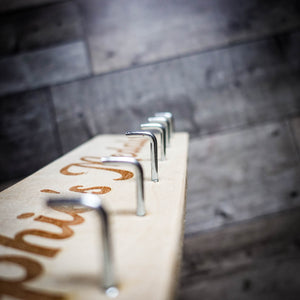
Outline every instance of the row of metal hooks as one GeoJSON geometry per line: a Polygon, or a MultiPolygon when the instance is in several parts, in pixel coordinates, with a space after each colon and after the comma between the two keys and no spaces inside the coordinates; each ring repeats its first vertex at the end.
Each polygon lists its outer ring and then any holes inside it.
{"type": "MultiPolygon", "coordinates": [[[[109,222],[109,215],[103,205],[101,200],[97,195],[91,194],[83,194],[80,198],[70,199],[47,199],[47,205],[51,207],[79,205],[93,209],[97,212],[100,218],[102,236],[103,268],[102,287],[108,297],[114,298],[119,295],[119,291],[113,265],[112,245],[109,222]]],[[[158,133],[160,137],[161,147],[160,160],[166,160],[166,148],[170,146],[171,138],[174,132],[174,118],[171,112],[157,112],[154,116],[148,118],[148,122],[140,125],[140,130],[134,131],[128,131],[124,134],[127,136],[139,136],[148,137],[150,141],[151,171],[151,179],[154,183],[159,181],[158,164],[158,149],[156,137],[154,133],[158,133]]],[[[113,165],[116,164],[124,164],[134,166],[136,173],[136,182],[137,204],[136,215],[141,217],[146,215],[144,195],[144,179],[143,168],[137,159],[130,157],[118,157],[113,156],[109,157],[101,157],[101,163],[113,165]]]]}

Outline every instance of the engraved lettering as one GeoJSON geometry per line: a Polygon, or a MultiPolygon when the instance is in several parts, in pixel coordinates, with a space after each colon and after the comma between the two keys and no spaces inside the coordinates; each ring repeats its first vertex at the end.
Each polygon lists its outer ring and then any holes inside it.
{"type": "Polygon", "coordinates": [[[22,219],[29,218],[35,215],[33,214],[35,213],[28,212],[30,213],[24,213],[17,216],[18,219],[22,219]]]}
{"type": "MultiPolygon", "coordinates": [[[[56,248],[38,245],[38,244],[26,241],[26,237],[33,236],[56,240],[70,238],[74,233],[70,226],[78,225],[84,222],[84,218],[77,214],[91,210],[84,208],[68,208],[60,207],[52,209],[65,213],[73,218],[70,220],[63,220],[42,215],[34,218],[34,221],[51,224],[56,226],[62,231],[58,233],[37,229],[28,229],[17,232],[13,238],[4,235],[0,235],[0,245],[47,257],[55,257],[62,248],[56,248]]],[[[0,263],[9,263],[18,265],[25,270],[25,274],[24,278],[18,279],[6,279],[0,276],[0,295],[7,295],[17,298],[35,300],[52,300],[65,299],[64,295],[47,292],[27,287],[24,283],[34,279],[42,274],[43,270],[42,265],[38,262],[32,259],[21,256],[13,255],[7,255],[5,256],[0,256],[0,263]]],[[[121,176],[113,180],[126,180],[130,179],[135,175],[131,172],[126,170],[103,167],[99,157],[86,156],[81,158],[80,162],[67,165],[60,170],[60,174],[73,176],[85,174],[80,168],[86,168],[102,170],[116,173],[121,176]]],[[[127,156],[136,157],[139,152],[147,141],[147,138],[129,143],[125,143],[123,148],[113,148],[116,152],[111,156],[127,156]]],[[[111,187],[105,186],[84,187],[81,185],[77,185],[69,188],[70,191],[82,193],[105,194],[111,191],[111,187]]],[[[34,216],[34,212],[28,212],[17,216],[18,219],[22,219],[29,218],[34,216]]],[[[50,189],[43,189],[39,191],[45,193],[60,194],[60,192],[50,189]]]]}
{"type": "Polygon", "coordinates": [[[75,172],[70,171],[70,168],[73,167],[87,168],[104,170],[117,173],[121,175],[122,176],[113,180],[127,180],[133,177],[133,173],[129,171],[118,169],[108,168],[104,167],[100,167],[98,166],[103,164],[99,161],[95,161],[91,159],[95,159],[100,160],[100,157],[82,157],[81,160],[85,162],[83,163],[73,163],[66,166],[60,170],[60,173],[64,175],[81,175],[86,173],[84,172],[75,172]]]}
{"type": "Polygon", "coordinates": [[[73,220],[70,221],[57,219],[44,216],[41,215],[34,219],[36,221],[53,224],[61,228],[62,232],[58,234],[52,232],[36,229],[30,229],[21,231],[15,234],[14,239],[0,234],[0,245],[17,249],[40,255],[48,257],[54,257],[62,249],[58,248],[52,248],[44,246],[40,246],[26,241],[24,237],[29,235],[47,238],[54,239],[63,239],[71,237],[74,233],[72,229],[68,226],[72,225],[76,225],[80,224],[84,222],[84,218],[78,215],[78,213],[82,213],[91,210],[86,208],[67,208],[62,207],[58,208],[52,208],[58,211],[63,212],[73,217],[73,220]]]}
{"type": "Polygon", "coordinates": [[[42,274],[43,270],[41,264],[36,261],[32,259],[21,256],[13,255],[7,255],[5,256],[0,256],[0,263],[10,263],[15,264],[25,269],[26,273],[25,277],[21,279],[16,280],[8,279],[6,280],[0,277],[0,295],[6,295],[11,296],[17,298],[28,300],[61,300],[66,298],[61,294],[59,294],[37,290],[32,288],[29,288],[24,285],[26,282],[36,278],[42,274]]]}
{"type": "Polygon", "coordinates": [[[61,193],[54,190],[48,189],[42,189],[44,190],[40,190],[40,192],[46,193],[50,193],[59,194],[61,193]]]}
{"type": "Polygon", "coordinates": [[[137,155],[133,153],[132,154],[124,153],[115,153],[117,154],[113,154],[110,156],[117,157],[136,157],[137,155]]]}
{"type": "Polygon", "coordinates": [[[105,194],[111,191],[111,188],[107,186],[98,186],[86,188],[81,188],[84,186],[80,185],[76,185],[78,186],[74,186],[68,189],[70,190],[70,191],[82,193],[102,194],[105,194]]]}

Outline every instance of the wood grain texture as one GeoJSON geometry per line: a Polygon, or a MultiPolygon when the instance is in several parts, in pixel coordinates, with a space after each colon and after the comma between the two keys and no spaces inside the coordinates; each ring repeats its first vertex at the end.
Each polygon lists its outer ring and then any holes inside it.
{"type": "Polygon", "coordinates": [[[72,118],[63,120],[60,122],[59,133],[60,138],[62,146],[62,150],[64,154],[71,150],[76,146],[81,144],[87,141],[94,136],[95,136],[95,132],[91,132],[90,126],[82,114],[80,115],[79,113],[79,117],[77,114],[74,119],[72,118]]]}
{"type": "Polygon", "coordinates": [[[260,300],[267,299],[280,299],[284,297],[288,299],[296,299],[300,296],[299,283],[299,267],[300,259],[299,236],[298,232],[300,212],[299,208],[293,210],[253,219],[249,221],[236,223],[212,231],[204,232],[196,236],[190,236],[185,239],[183,262],[183,267],[181,275],[181,286],[178,299],[185,299],[189,300],[202,298],[211,299],[256,299],[260,300]]]}
{"type": "Polygon", "coordinates": [[[146,116],[157,111],[169,110],[173,112],[177,121],[177,129],[189,131],[193,136],[197,136],[255,124],[270,121],[284,119],[300,113],[299,73],[291,67],[290,62],[296,53],[290,55],[289,61],[281,53],[279,46],[275,40],[270,39],[186,57],[171,60],[153,65],[145,66],[130,70],[95,77],[51,88],[52,96],[54,100],[59,128],[65,149],[70,149],[79,144],[76,140],[63,133],[79,127],[79,131],[84,132],[82,140],[99,133],[119,133],[131,129],[137,129],[140,123],[144,121],[146,116]]]}
{"type": "Polygon", "coordinates": [[[55,125],[47,93],[43,90],[1,98],[0,103],[0,110],[1,114],[0,123],[1,132],[0,139],[0,169],[1,167],[0,181],[27,175],[35,171],[56,158],[59,154],[59,147],[55,130],[55,125]],[[32,154],[33,150],[35,154],[34,157],[32,154]]]}
{"type": "MultiPolygon", "coordinates": [[[[46,207],[45,202],[50,196],[55,198],[68,197],[81,197],[81,192],[69,187],[82,185],[86,187],[99,186],[108,186],[112,189],[100,196],[111,216],[111,230],[114,249],[115,265],[120,291],[118,299],[172,299],[175,288],[181,251],[185,200],[186,166],[188,135],[184,133],[176,133],[167,154],[167,160],[159,164],[160,181],[156,184],[151,181],[151,170],[149,158],[149,144],[147,143],[136,153],[142,164],[145,177],[145,194],[146,216],[136,217],[135,177],[120,181],[115,179],[121,175],[104,169],[82,168],[77,165],[70,167],[75,173],[81,170],[82,175],[69,175],[61,170],[70,165],[82,161],[82,157],[92,157],[99,164],[100,157],[115,154],[113,147],[124,147],[132,144],[136,147],[136,141],[120,135],[98,136],[15,185],[0,193],[1,218],[0,251],[1,255],[21,255],[23,260],[30,258],[38,264],[34,269],[45,270],[30,274],[40,274],[28,283],[24,283],[29,290],[33,289],[38,293],[44,293],[70,299],[108,299],[100,288],[102,271],[101,256],[99,259],[99,221],[92,211],[69,216],[46,207]],[[17,233],[25,239],[18,239],[19,245],[4,242],[17,233]],[[59,195],[39,192],[46,189],[60,191],[59,195]],[[33,251],[34,245],[39,245],[43,248],[33,251]],[[29,248],[17,246],[27,244],[29,248]],[[69,224],[64,226],[58,224],[69,224]]],[[[6,268],[5,275],[15,279],[17,275],[16,268],[6,268]]],[[[0,292],[5,294],[3,288],[3,283],[0,287],[0,292]]],[[[132,169],[120,167],[124,172],[132,169]]],[[[21,286],[16,286],[15,290],[19,290],[21,286]]],[[[33,263],[26,262],[32,267],[33,263]]]]}
{"type": "Polygon", "coordinates": [[[208,298],[214,300],[222,298],[227,300],[234,299],[249,300],[253,299],[266,300],[270,299],[279,300],[283,297],[292,300],[297,300],[300,294],[299,287],[299,269],[300,263],[299,252],[297,256],[291,255],[291,257],[277,257],[272,260],[268,260],[254,264],[245,270],[243,267],[239,270],[235,272],[229,272],[223,276],[202,281],[202,284],[196,284],[189,286],[189,288],[181,291],[178,299],[191,300],[195,300],[201,298],[208,298]]]}
{"type": "Polygon", "coordinates": [[[65,43],[69,43],[83,38],[82,22],[80,12],[75,2],[65,2],[63,3],[55,4],[23,11],[1,17],[0,34],[0,55],[10,55],[20,53],[31,50],[35,50],[48,47],[55,46],[65,43]]]}
{"type": "Polygon", "coordinates": [[[27,53],[25,53],[0,60],[0,67],[2,70],[0,77],[0,95],[36,88],[47,85],[55,84],[84,77],[90,73],[86,50],[83,42],[75,42],[69,44],[27,53]]]}
{"type": "Polygon", "coordinates": [[[222,47],[229,44],[261,38],[299,28],[299,7],[297,1],[284,1],[280,0],[262,3],[254,0],[243,2],[237,0],[199,1],[168,1],[148,0],[114,1],[80,0],[86,25],[93,66],[93,70],[96,74],[131,66],[152,62],[189,53],[222,47]]]}
{"type": "Polygon", "coordinates": [[[287,125],[274,123],[255,127],[230,133],[213,135],[203,138],[194,139],[190,142],[188,196],[186,222],[186,234],[194,233],[213,228],[233,222],[248,219],[278,211],[300,206],[299,188],[300,178],[300,165],[296,150],[287,125]]]}

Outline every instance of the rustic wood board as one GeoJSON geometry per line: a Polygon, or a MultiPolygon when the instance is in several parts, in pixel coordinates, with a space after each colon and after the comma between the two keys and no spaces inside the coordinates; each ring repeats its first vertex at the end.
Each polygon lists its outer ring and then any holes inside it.
{"type": "MultiPolygon", "coordinates": [[[[180,290],[178,299],[183,300],[189,300],[208,299],[217,300],[221,299],[228,300],[234,299],[249,300],[255,299],[260,300],[266,300],[270,299],[279,300],[283,298],[291,300],[298,300],[300,293],[299,289],[300,281],[299,283],[300,256],[298,250],[296,255],[292,253],[288,256],[280,255],[271,259],[267,256],[253,263],[249,266],[242,265],[238,267],[227,270],[223,273],[209,278],[200,278],[184,288],[180,290]]],[[[223,263],[228,264],[232,263],[239,258],[239,253],[234,256],[228,261],[219,261],[218,266],[223,263]]],[[[207,271],[203,270],[204,274],[207,271]]]]}
{"type": "Polygon", "coordinates": [[[300,206],[299,188],[300,178],[300,165],[296,147],[287,123],[270,123],[242,130],[216,134],[206,137],[193,139],[190,144],[188,173],[189,171],[188,194],[186,224],[186,234],[196,233],[230,223],[244,220],[300,206]]]}
{"type": "Polygon", "coordinates": [[[183,257],[183,265],[181,275],[181,285],[178,299],[190,300],[202,298],[209,299],[277,299],[299,299],[300,292],[299,288],[300,268],[300,251],[299,242],[300,208],[295,209],[228,225],[196,235],[190,236],[185,239],[183,257]]]}
{"type": "MultiPolygon", "coordinates": [[[[83,140],[98,133],[119,133],[121,128],[134,128],[144,121],[144,115],[161,110],[171,110],[176,117],[176,125],[179,131],[187,131],[195,136],[213,133],[239,127],[243,127],[268,121],[281,120],[299,114],[299,74],[291,69],[290,61],[296,60],[297,46],[293,47],[288,61],[284,59],[276,42],[272,38],[261,41],[239,45],[186,57],[182,57],[152,65],[90,78],[52,87],[51,91],[56,113],[58,126],[64,151],[68,151],[78,145],[69,133],[75,128],[81,131],[83,140]]],[[[286,44],[287,52],[290,44],[286,44]]]]}
{"type": "Polygon", "coordinates": [[[1,117],[0,120],[1,135],[0,142],[0,167],[1,171],[0,176],[1,181],[13,178],[24,177],[30,174],[54,160],[60,155],[60,145],[55,126],[55,122],[51,104],[49,98],[49,93],[45,90],[38,90],[10,96],[1,99],[0,104],[1,117]]]}
{"type": "Polygon", "coordinates": [[[97,74],[118,69],[157,61],[176,56],[180,56],[190,53],[223,47],[230,44],[262,38],[299,28],[299,10],[297,6],[297,1],[285,1],[279,0],[265,3],[255,0],[244,2],[236,0],[219,0],[215,1],[205,0],[177,1],[143,0],[118,1],[94,0],[80,0],[90,49],[94,73],[97,74]]]}
{"type": "MultiPolygon", "coordinates": [[[[167,160],[159,164],[160,182],[156,183],[151,182],[150,177],[149,145],[142,139],[129,139],[121,135],[98,136],[15,185],[1,193],[0,204],[1,224],[0,247],[1,255],[17,255],[26,260],[31,259],[43,268],[43,274],[36,276],[30,262],[28,266],[34,277],[23,285],[2,283],[1,292],[11,286],[13,295],[26,288],[51,299],[59,299],[64,296],[73,299],[101,299],[106,297],[99,287],[101,283],[101,253],[98,240],[100,239],[98,220],[93,212],[86,212],[81,215],[86,221],[81,225],[72,227],[75,232],[56,240],[53,236],[44,239],[27,233],[26,242],[18,242],[16,246],[9,246],[15,234],[26,235],[24,230],[37,229],[59,234],[61,230],[57,222],[42,222],[43,218],[48,217],[70,221],[70,216],[46,207],[45,202],[48,197],[79,197],[81,192],[87,192],[84,188],[96,187],[91,192],[101,191],[106,207],[111,213],[112,236],[114,247],[115,265],[119,283],[120,293],[118,299],[169,299],[173,297],[180,259],[185,201],[186,167],[188,134],[184,133],[176,133],[167,154],[167,160]],[[83,159],[95,161],[88,166],[99,167],[95,162],[101,156],[126,154],[133,153],[141,160],[145,174],[145,200],[147,213],[146,217],[137,217],[135,213],[136,199],[134,178],[126,180],[114,180],[120,177],[120,173],[90,168],[84,168],[74,164],[84,164],[83,159]],[[33,253],[32,246],[25,250],[19,244],[30,243],[46,248],[33,253]],[[70,172],[84,172],[80,175],[71,175],[70,172]]],[[[14,279],[20,275],[20,270],[15,263],[7,264],[2,262],[2,269],[5,275],[14,279]]],[[[122,168],[124,174],[130,174],[130,170],[122,168]]]]}
{"type": "Polygon", "coordinates": [[[1,76],[0,85],[0,95],[15,93],[21,91],[34,89],[44,86],[56,84],[85,77],[90,74],[88,59],[84,41],[77,41],[72,43],[30,52],[8,57],[0,61],[0,66],[6,76],[1,76]]]}
{"type": "MultiPolygon", "coordinates": [[[[82,21],[80,16],[80,12],[76,3],[69,1],[35,8],[31,8],[26,10],[1,16],[0,25],[0,56],[13,55],[17,53],[34,50],[47,47],[56,46],[60,44],[72,42],[83,38],[83,34],[82,21]]],[[[1,9],[1,1],[0,2],[0,11],[1,9]]]]}

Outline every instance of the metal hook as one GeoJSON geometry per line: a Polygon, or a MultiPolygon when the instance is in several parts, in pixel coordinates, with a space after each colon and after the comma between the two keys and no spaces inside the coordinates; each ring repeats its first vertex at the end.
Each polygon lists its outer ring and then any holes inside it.
{"type": "Polygon", "coordinates": [[[165,117],[169,119],[170,123],[170,128],[171,138],[174,133],[175,129],[174,124],[174,117],[172,113],[170,112],[156,112],[154,115],[158,117],[165,117]]]}
{"type": "Polygon", "coordinates": [[[161,159],[162,161],[166,159],[166,136],[165,138],[166,133],[165,130],[164,125],[163,125],[159,123],[144,123],[146,124],[141,124],[140,126],[142,130],[153,130],[158,131],[160,135],[161,145],[161,159]]]}
{"type": "Polygon", "coordinates": [[[146,136],[150,138],[150,145],[151,165],[151,180],[155,182],[157,182],[159,181],[158,176],[158,168],[157,141],[155,136],[152,132],[148,131],[128,131],[124,134],[127,136],[146,136]]]}
{"type": "Polygon", "coordinates": [[[135,167],[136,171],[136,183],[137,189],[136,187],[137,199],[137,207],[136,214],[139,216],[144,216],[146,212],[145,213],[144,188],[144,182],[143,169],[141,165],[136,159],[129,157],[102,157],[100,161],[104,164],[127,164],[132,165],[135,167]]]}
{"type": "Polygon", "coordinates": [[[158,123],[159,123],[165,126],[166,127],[167,139],[167,146],[171,145],[170,144],[170,121],[165,117],[149,117],[148,120],[148,122],[153,123],[151,122],[158,123]]]}
{"type": "Polygon", "coordinates": [[[81,196],[81,198],[73,199],[51,199],[47,200],[47,205],[51,207],[56,206],[63,206],[80,205],[91,208],[96,210],[101,220],[102,237],[103,241],[102,243],[103,247],[103,287],[105,290],[107,295],[111,297],[116,297],[119,293],[116,284],[113,268],[112,249],[108,214],[104,208],[101,200],[98,196],[90,194],[86,194],[81,196]]]}

